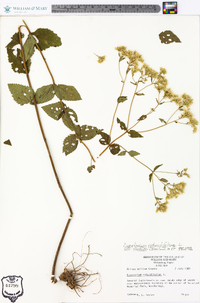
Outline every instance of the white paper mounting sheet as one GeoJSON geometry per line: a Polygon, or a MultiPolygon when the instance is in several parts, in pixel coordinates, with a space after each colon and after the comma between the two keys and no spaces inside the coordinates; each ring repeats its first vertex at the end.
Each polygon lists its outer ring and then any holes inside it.
{"type": "MultiPolygon", "coordinates": [[[[135,266],[138,250],[132,247],[151,247],[154,255],[158,251],[160,256],[167,255],[169,247],[174,247],[173,254],[188,254],[188,250],[199,257],[199,131],[194,135],[190,126],[174,125],[152,132],[146,133],[143,139],[123,140],[128,147],[139,152],[138,158],[152,168],[159,164],[163,164],[163,168],[173,171],[187,167],[191,178],[186,180],[187,184],[184,194],[171,201],[167,213],[155,213],[155,203],[149,178],[149,171],[131,158],[114,156],[108,152],[96,159],[103,149],[96,138],[88,144],[96,160],[96,169],[90,175],[86,170],[90,163],[89,155],[82,145],[75,152],[67,156],[62,153],[63,140],[71,132],[62,124],[51,119],[40,109],[41,118],[60,179],[74,212],[74,216],[64,241],[58,261],[57,274],[61,273],[64,267],[72,258],[73,252],[86,252],[89,244],[92,252],[98,252],[102,257],[96,254],[90,256],[87,267],[101,274],[102,290],[97,294],[92,294],[99,291],[100,285],[98,281],[85,288],[80,298],[62,282],[50,284],[52,261],[69,213],[55,181],[33,107],[28,105],[20,106],[13,100],[8,88],[7,83],[19,83],[27,86],[26,75],[13,72],[7,59],[6,46],[22,21],[22,17],[1,17],[1,170],[0,231],[0,279],[7,276],[14,275],[23,277],[24,294],[18,299],[17,303],[105,302],[138,302],[137,297],[127,297],[126,288],[127,283],[126,270],[135,266]],[[11,140],[12,146],[3,144],[7,139],[11,140]]],[[[62,39],[62,46],[45,50],[44,54],[57,83],[71,85],[77,88],[83,100],[67,103],[78,113],[79,123],[93,125],[108,132],[121,87],[121,81],[118,71],[118,55],[115,47],[123,45],[140,53],[148,65],[157,70],[162,66],[166,68],[169,87],[177,94],[187,93],[195,100],[191,108],[197,120],[199,111],[199,16],[141,16],[88,15],[84,16],[70,16],[26,17],[25,20],[31,31],[41,28],[50,28],[62,39]],[[181,43],[163,44],[158,36],[164,30],[171,30],[180,38],[181,43]],[[95,54],[107,56],[105,62],[98,64],[95,54]]],[[[51,80],[39,55],[37,53],[33,59],[30,76],[35,90],[41,86],[51,84],[51,80]]],[[[182,297],[172,290],[166,299],[163,291],[163,301],[174,302],[181,301],[200,300],[199,291],[195,291],[195,295],[182,297]]],[[[149,107],[145,109],[142,102],[132,110],[132,115],[142,114],[152,106],[151,99],[149,107]]],[[[146,296],[140,301],[147,302],[160,302],[160,288],[159,298],[146,296]]],[[[179,267],[189,267],[188,263],[183,260],[179,267]]],[[[181,279],[187,279],[187,273],[184,269],[181,279]]],[[[1,303],[9,301],[0,294],[1,303]]],[[[198,283],[199,268],[197,264],[196,279],[198,283]]],[[[123,119],[123,106],[119,114],[123,119]]],[[[174,267],[171,274],[173,278],[174,267]]]]}

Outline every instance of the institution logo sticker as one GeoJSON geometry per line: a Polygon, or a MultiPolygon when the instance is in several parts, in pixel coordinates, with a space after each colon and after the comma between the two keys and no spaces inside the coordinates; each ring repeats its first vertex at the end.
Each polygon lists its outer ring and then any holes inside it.
{"type": "Polygon", "coordinates": [[[11,7],[8,6],[8,4],[5,8],[4,6],[4,12],[6,13],[10,13],[11,7]]]}
{"type": "Polygon", "coordinates": [[[11,275],[13,276],[8,276],[4,277],[1,279],[2,283],[2,295],[6,298],[8,298],[11,302],[15,302],[18,298],[19,297],[23,295],[23,285],[22,283],[23,279],[21,276],[11,275]]]}

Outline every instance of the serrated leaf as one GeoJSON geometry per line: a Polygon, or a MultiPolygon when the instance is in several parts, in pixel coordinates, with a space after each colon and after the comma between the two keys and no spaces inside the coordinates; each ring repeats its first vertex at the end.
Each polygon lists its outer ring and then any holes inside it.
{"type": "Polygon", "coordinates": [[[160,165],[155,166],[153,170],[154,171],[156,171],[159,167],[163,165],[164,164],[160,164],[160,165]]]}
{"type": "Polygon", "coordinates": [[[76,112],[72,109],[68,107],[65,108],[65,112],[62,116],[63,123],[71,130],[76,132],[79,136],[80,134],[80,126],[75,124],[74,121],[76,122],[78,122],[78,118],[76,112]],[[75,120],[73,121],[71,117],[75,118],[73,119],[75,120]]]}
{"type": "Polygon", "coordinates": [[[18,84],[8,84],[9,89],[12,95],[14,100],[19,104],[22,105],[26,104],[31,103],[32,100],[34,96],[34,92],[32,88],[18,84]]]}
{"type": "Polygon", "coordinates": [[[154,173],[150,173],[149,176],[149,181],[151,182],[153,174],[154,173]]]}
{"type": "Polygon", "coordinates": [[[103,145],[108,145],[110,142],[110,136],[106,133],[101,131],[99,134],[100,134],[102,138],[98,140],[100,141],[99,142],[103,145]]]}
{"type": "Polygon", "coordinates": [[[46,28],[40,28],[33,32],[32,34],[37,37],[38,41],[39,40],[38,44],[41,50],[44,50],[50,47],[56,47],[61,45],[62,44],[61,41],[60,37],[59,37],[52,31],[46,28]]]}
{"type": "Polygon", "coordinates": [[[124,122],[122,122],[118,117],[117,119],[117,123],[121,124],[120,125],[120,128],[123,130],[127,130],[127,128],[124,122]]]}
{"type": "Polygon", "coordinates": [[[7,47],[8,60],[11,64],[11,68],[12,68],[14,72],[23,73],[25,73],[25,69],[23,63],[23,61],[21,55],[21,50],[19,49],[17,49],[17,53],[15,56],[14,51],[14,49],[8,48],[7,47]]]}
{"type": "Polygon", "coordinates": [[[60,84],[54,87],[55,92],[57,97],[62,100],[74,101],[81,100],[81,97],[77,90],[73,86],[69,86],[60,84]]]}
{"type": "Polygon", "coordinates": [[[55,96],[54,88],[53,84],[49,84],[51,85],[47,85],[37,89],[35,96],[36,102],[38,104],[44,103],[50,101],[52,98],[53,100],[54,94],[55,96]]]}
{"type": "Polygon", "coordinates": [[[140,153],[137,152],[132,150],[128,152],[131,157],[134,157],[140,154],[140,153]]]}
{"type": "Polygon", "coordinates": [[[76,150],[77,146],[78,146],[78,142],[77,138],[75,134],[70,134],[69,136],[64,139],[63,146],[63,151],[65,154],[66,155],[70,154],[71,153],[76,150]]]}
{"type": "Polygon", "coordinates": [[[130,130],[128,133],[131,138],[139,138],[143,137],[141,134],[133,130],[130,130]]]}
{"type": "Polygon", "coordinates": [[[78,137],[82,140],[89,140],[93,138],[97,135],[99,130],[98,129],[98,128],[91,126],[86,125],[82,125],[80,129],[81,133],[82,134],[78,137]]]}
{"type": "Polygon", "coordinates": [[[120,103],[125,102],[127,100],[127,96],[120,96],[119,98],[118,96],[117,102],[120,103]]]}
{"type": "MultiPolygon", "coordinates": [[[[16,32],[11,38],[10,44],[9,42],[7,46],[6,47],[6,48],[10,48],[11,49],[18,44],[20,44],[19,36],[19,32],[16,32]]],[[[21,35],[22,39],[24,36],[24,35],[22,32],[21,35]]]]}
{"type": "Polygon", "coordinates": [[[164,178],[161,178],[160,181],[166,183],[168,182],[168,180],[164,178]]]}
{"type": "Polygon", "coordinates": [[[113,144],[109,146],[110,152],[114,155],[118,154],[120,150],[120,146],[117,144],[113,144]]]}
{"type": "Polygon", "coordinates": [[[160,118],[159,119],[161,122],[166,124],[167,123],[164,119],[160,118]]]}
{"type": "Polygon", "coordinates": [[[95,170],[95,165],[92,165],[87,168],[87,169],[90,174],[94,168],[95,170]]]}
{"type": "Polygon", "coordinates": [[[118,156],[122,156],[126,155],[126,151],[123,151],[119,153],[118,156]]]}
{"type": "Polygon", "coordinates": [[[56,120],[59,120],[62,116],[64,112],[63,108],[60,102],[55,102],[57,103],[50,104],[42,107],[43,110],[52,118],[56,120]]]}
{"type": "Polygon", "coordinates": [[[36,41],[32,35],[29,35],[26,40],[23,46],[25,61],[25,62],[29,59],[30,59],[33,54],[34,54],[35,49],[35,45],[36,41]]]}

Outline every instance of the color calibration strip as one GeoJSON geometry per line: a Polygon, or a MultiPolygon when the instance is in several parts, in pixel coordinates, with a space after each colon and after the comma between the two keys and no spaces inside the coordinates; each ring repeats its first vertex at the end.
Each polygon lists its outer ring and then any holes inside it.
{"type": "Polygon", "coordinates": [[[163,14],[177,14],[177,2],[163,2],[163,14]]]}

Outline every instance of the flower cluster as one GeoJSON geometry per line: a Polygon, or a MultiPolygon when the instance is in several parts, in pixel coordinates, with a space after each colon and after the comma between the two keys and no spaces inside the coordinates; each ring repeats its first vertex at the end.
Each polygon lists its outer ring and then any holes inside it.
{"type": "Polygon", "coordinates": [[[165,203],[159,203],[157,207],[156,212],[166,212],[168,207],[167,204],[168,206],[168,202],[163,202],[165,203]]]}
{"type": "Polygon", "coordinates": [[[160,66],[160,70],[157,77],[157,80],[154,86],[155,86],[155,87],[158,91],[159,92],[164,91],[164,93],[167,89],[168,82],[164,75],[167,73],[166,69],[161,67],[160,66]]]}
{"type": "Polygon", "coordinates": [[[178,170],[177,175],[179,177],[188,176],[186,177],[190,178],[190,176],[187,172],[188,168],[184,168],[183,170],[179,172],[178,170]]]}
{"type": "Polygon", "coordinates": [[[107,56],[100,56],[95,54],[98,58],[97,62],[99,63],[103,63],[105,61],[106,57],[107,56]]]}
{"type": "Polygon", "coordinates": [[[143,74],[143,70],[144,70],[144,74],[149,77],[153,79],[156,79],[158,76],[158,72],[153,69],[150,67],[145,63],[145,65],[144,63],[141,70],[143,74]]]}
{"type": "Polygon", "coordinates": [[[193,128],[193,132],[194,134],[197,130],[198,121],[194,118],[193,113],[191,113],[189,109],[185,109],[179,118],[179,119],[186,118],[189,120],[187,123],[188,124],[193,128]]]}
{"type": "MultiPolygon", "coordinates": [[[[167,187],[168,191],[166,195],[166,199],[164,203],[159,202],[158,204],[157,202],[157,207],[156,212],[166,212],[168,207],[169,200],[175,198],[177,198],[179,195],[184,193],[184,191],[186,184],[185,182],[179,182],[181,183],[173,184],[168,184],[167,187]]],[[[186,168],[185,175],[187,170],[186,168]]]]}
{"type": "Polygon", "coordinates": [[[127,47],[123,46],[121,46],[114,48],[118,51],[119,57],[119,61],[121,61],[125,59],[126,58],[128,59],[128,63],[129,67],[131,67],[132,74],[137,72],[138,70],[139,72],[139,62],[141,63],[145,62],[144,61],[141,55],[136,51],[127,50],[127,47]]]}
{"type": "Polygon", "coordinates": [[[167,98],[171,101],[169,102],[174,102],[179,108],[179,109],[182,113],[178,119],[179,120],[185,118],[189,120],[186,124],[190,125],[193,129],[193,133],[195,133],[197,130],[198,121],[195,119],[193,114],[190,110],[190,106],[193,104],[193,100],[190,96],[185,93],[180,96],[177,95],[172,92],[170,88],[169,88],[165,90],[164,94],[164,98],[167,98]]]}
{"type": "Polygon", "coordinates": [[[168,189],[169,191],[166,196],[166,202],[168,202],[168,200],[173,198],[177,198],[179,195],[184,193],[184,191],[186,184],[185,182],[180,182],[180,183],[169,185],[168,184],[168,189]]]}
{"type": "Polygon", "coordinates": [[[174,94],[170,97],[171,100],[169,101],[174,102],[180,107],[184,107],[189,108],[193,103],[193,99],[188,95],[184,93],[185,94],[182,94],[180,98],[178,95],[174,94]]]}

